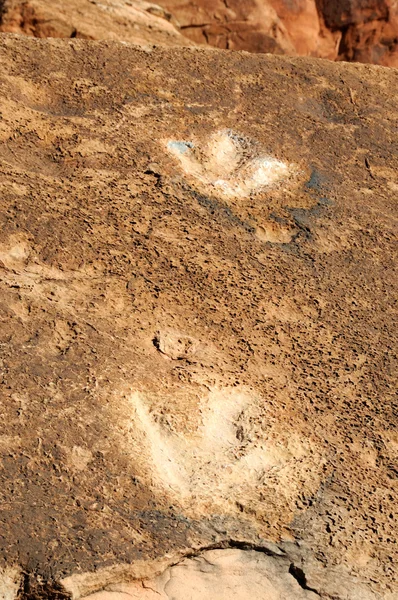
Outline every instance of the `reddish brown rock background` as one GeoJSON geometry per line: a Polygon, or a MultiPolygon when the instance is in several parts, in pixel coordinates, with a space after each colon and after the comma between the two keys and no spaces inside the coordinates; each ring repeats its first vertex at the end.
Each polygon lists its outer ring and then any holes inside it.
{"type": "Polygon", "coordinates": [[[159,0],[159,4],[167,7],[179,21],[185,35],[198,43],[207,43],[216,47],[257,52],[267,52],[305,55],[332,59],[365,62],[393,66],[398,66],[397,42],[398,38],[398,3],[394,0],[282,0],[159,0]]]}
{"type": "Polygon", "coordinates": [[[70,0],[66,2],[62,0],[0,0],[0,32],[9,33],[17,33],[40,38],[79,38],[95,40],[110,39],[140,44],[151,44],[173,46],[192,45],[192,42],[178,32],[173,22],[172,15],[164,8],[142,0],[70,0]]]}
{"type": "Polygon", "coordinates": [[[79,37],[89,39],[115,39],[141,44],[180,45],[205,44],[224,49],[244,50],[252,52],[311,56],[336,60],[354,61],[398,67],[398,0],[336,0],[332,2],[324,0],[158,0],[158,5],[140,0],[72,0],[65,2],[53,0],[3,0],[0,5],[0,31],[25,34],[37,37],[79,37]]]}

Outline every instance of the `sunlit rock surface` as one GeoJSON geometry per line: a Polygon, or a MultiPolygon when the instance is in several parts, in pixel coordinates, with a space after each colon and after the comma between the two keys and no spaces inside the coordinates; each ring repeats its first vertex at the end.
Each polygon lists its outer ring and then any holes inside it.
{"type": "Polygon", "coordinates": [[[147,600],[156,592],[163,598],[245,599],[252,589],[256,598],[389,599],[396,594],[396,341],[397,100],[397,73],[394,69],[196,49],[143,49],[114,42],[44,40],[15,36],[1,37],[1,210],[0,214],[1,344],[0,586],[6,600],[95,596],[99,600],[118,600],[123,592],[147,600]]]}
{"type": "Polygon", "coordinates": [[[156,4],[142,0],[1,0],[0,5],[0,32],[22,34],[42,38],[48,37],[57,38],[82,38],[92,40],[110,39],[145,45],[188,46],[194,43],[179,33],[176,21],[168,11],[156,4]]]}
{"type": "Polygon", "coordinates": [[[160,5],[167,7],[178,20],[183,34],[198,43],[229,49],[313,56],[335,60],[356,61],[398,67],[398,3],[394,0],[227,0],[157,0],[160,5]]]}
{"type": "Polygon", "coordinates": [[[224,49],[266,53],[320,57],[332,60],[356,61],[398,67],[398,0],[227,0],[159,0],[155,3],[144,0],[35,0],[1,0],[0,5],[0,32],[20,33],[34,37],[81,38],[96,40],[110,39],[148,45],[178,46],[209,45],[224,49]]]}

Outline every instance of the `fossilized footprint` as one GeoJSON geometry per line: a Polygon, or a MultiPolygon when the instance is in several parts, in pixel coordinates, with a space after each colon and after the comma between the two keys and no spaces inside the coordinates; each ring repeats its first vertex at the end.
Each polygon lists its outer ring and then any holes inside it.
{"type": "Polygon", "coordinates": [[[252,419],[256,420],[256,405],[258,401],[249,390],[236,388],[216,388],[209,393],[208,398],[204,398],[200,406],[201,424],[196,430],[184,433],[174,431],[158,420],[148,407],[148,399],[139,392],[130,395],[130,405],[133,410],[134,436],[138,447],[155,489],[181,504],[189,511],[200,509],[200,505],[235,512],[238,506],[248,505],[255,509],[257,505],[261,508],[262,499],[261,495],[268,487],[273,497],[280,495],[283,501],[294,502],[296,496],[306,488],[315,489],[319,485],[318,473],[308,467],[313,460],[313,451],[306,440],[292,432],[285,436],[265,440],[263,428],[256,432],[248,424],[252,419]]]}
{"type": "Polygon", "coordinates": [[[176,156],[186,174],[194,178],[209,192],[229,197],[242,197],[250,195],[285,179],[292,174],[294,167],[270,156],[258,155],[253,144],[245,138],[229,130],[215,132],[204,146],[200,147],[189,141],[169,141],[167,145],[169,152],[176,156]]]}
{"type": "Polygon", "coordinates": [[[219,201],[221,213],[227,207],[234,222],[254,232],[260,240],[287,244],[297,232],[293,222],[289,222],[288,215],[281,214],[282,218],[271,218],[271,213],[277,212],[281,204],[277,197],[279,193],[285,202],[286,190],[298,179],[301,172],[297,165],[285,162],[261,152],[258,144],[230,130],[222,130],[214,133],[207,141],[200,143],[189,141],[168,140],[166,144],[168,152],[176,158],[189,184],[203,195],[219,201]],[[263,195],[272,190],[273,198],[266,199],[263,195]]]}

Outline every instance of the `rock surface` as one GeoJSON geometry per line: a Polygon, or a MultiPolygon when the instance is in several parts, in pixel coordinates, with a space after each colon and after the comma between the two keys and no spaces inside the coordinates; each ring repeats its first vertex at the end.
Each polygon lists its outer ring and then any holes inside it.
{"type": "Polygon", "coordinates": [[[184,35],[199,43],[206,43],[221,48],[252,51],[306,55],[336,60],[367,62],[398,67],[398,1],[392,0],[227,0],[158,0],[159,4],[168,8],[180,22],[184,35]]]}
{"type": "Polygon", "coordinates": [[[356,61],[398,67],[398,0],[341,0],[330,2],[322,0],[194,0],[160,0],[155,4],[141,0],[21,0],[3,0],[0,4],[0,32],[21,33],[37,37],[75,37],[96,40],[111,39],[142,44],[157,44],[169,46],[188,46],[198,44],[207,44],[224,49],[244,50],[252,52],[312,56],[335,60],[356,61]]]}
{"type": "Polygon", "coordinates": [[[183,2],[176,0],[162,0],[161,4],[167,7],[177,18],[183,34],[198,43],[205,44],[225,49],[245,50],[255,52],[282,54],[286,53],[295,54],[295,49],[287,31],[276,11],[270,2],[261,0],[252,0],[224,2],[220,0],[194,0],[183,2]]]}
{"type": "Polygon", "coordinates": [[[179,46],[183,45],[188,46],[194,44],[177,31],[170,13],[156,4],[140,0],[70,0],[66,2],[62,0],[1,0],[0,5],[0,31],[7,33],[18,33],[41,38],[47,37],[64,38],[82,38],[94,40],[109,39],[125,41],[140,44],[150,44],[179,46]]]}
{"type": "Polygon", "coordinates": [[[3,597],[27,599],[99,596],[111,600],[125,591],[148,600],[149,586],[169,598],[183,598],[182,581],[191,595],[219,600],[227,594],[224,583],[234,576],[243,600],[257,577],[265,598],[394,599],[397,591],[396,496],[397,435],[396,430],[396,229],[398,188],[397,73],[394,69],[198,49],[144,49],[114,42],[42,40],[10,35],[1,37],[1,224],[0,231],[1,363],[0,577],[3,597]],[[219,586],[218,596],[209,596],[214,580],[219,586]]]}
{"type": "Polygon", "coordinates": [[[111,586],[106,590],[88,596],[85,600],[128,600],[128,596],[133,599],[154,600],[187,600],[253,600],[278,600],[282,598],[293,598],[297,600],[315,600],[320,597],[311,590],[302,589],[296,578],[289,572],[289,561],[285,559],[276,559],[259,552],[234,549],[219,549],[205,552],[194,558],[188,558],[167,569],[160,575],[151,580],[111,586]]]}
{"type": "Polygon", "coordinates": [[[325,0],[318,0],[322,15],[326,25],[331,31],[340,32],[341,38],[338,51],[338,59],[352,61],[367,62],[398,67],[398,0],[339,0],[335,2],[329,2],[325,0]]]}

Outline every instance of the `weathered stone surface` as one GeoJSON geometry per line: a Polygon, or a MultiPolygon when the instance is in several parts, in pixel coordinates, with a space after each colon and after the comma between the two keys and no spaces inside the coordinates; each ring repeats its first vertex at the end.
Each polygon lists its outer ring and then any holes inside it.
{"type": "Polygon", "coordinates": [[[177,18],[183,27],[183,33],[196,42],[209,44],[217,47],[258,52],[267,52],[306,55],[324,58],[375,63],[398,67],[398,3],[394,0],[239,0],[230,0],[226,3],[222,0],[159,0],[159,3],[168,8],[177,18]]]}
{"type": "Polygon", "coordinates": [[[340,36],[321,26],[315,0],[304,0],[287,2],[278,0],[233,0],[226,3],[221,0],[194,0],[183,2],[179,0],[160,0],[160,4],[167,7],[177,18],[185,35],[196,42],[210,45],[225,49],[245,50],[255,52],[267,52],[292,55],[299,54],[319,56],[335,59],[340,36]]]}
{"type": "Polygon", "coordinates": [[[0,4],[0,32],[20,33],[41,38],[47,37],[64,38],[82,38],[94,40],[107,39],[121,40],[138,44],[154,44],[178,46],[194,44],[177,31],[170,13],[156,4],[142,0],[70,0],[66,2],[62,0],[3,0],[0,4]]]}
{"type": "Polygon", "coordinates": [[[298,600],[318,600],[318,594],[302,588],[296,579],[289,571],[289,560],[271,557],[259,552],[234,549],[220,549],[205,552],[194,558],[188,558],[169,568],[160,575],[152,579],[125,585],[109,586],[109,589],[89,596],[84,600],[128,600],[128,596],[132,598],[147,600],[187,600],[229,600],[233,599],[244,600],[278,600],[282,598],[294,598],[298,600]]]}
{"type": "Polygon", "coordinates": [[[281,20],[270,2],[259,0],[252,0],[224,2],[220,0],[208,0],[180,2],[179,0],[162,0],[161,5],[166,6],[177,18],[183,33],[196,42],[202,44],[209,44],[219,48],[244,50],[256,52],[267,52],[279,54],[287,53],[294,54],[295,49],[281,20]]]}
{"type": "Polygon", "coordinates": [[[96,40],[111,39],[143,44],[157,44],[171,46],[206,44],[220,48],[265,53],[311,56],[337,60],[357,61],[398,67],[398,3],[394,0],[342,0],[331,2],[320,0],[188,0],[160,0],[158,5],[141,0],[38,0],[4,0],[0,5],[0,31],[25,34],[37,37],[76,37],[96,40]]]}
{"type": "Polygon", "coordinates": [[[283,24],[294,47],[296,53],[300,55],[320,57],[335,60],[337,56],[341,35],[340,30],[332,30],[326,27],[323,15],[316,0],[269,0],[283,24]]]}
{"type": "Polygon", "coordinates": [[[374,63],[398,67],[398,3],[394,0],[339,0],[335,2],[328,2],[324,0],[319,0],[319,4],[326,26],[332,31],[341,31],[341,39],[338,51],[339,59],[374,63]]]}
{"type": "MultiPolygon", "coordinates": [[[[287,554],[272,556],[263,552],[233,548],[224,549],[206,551],[185,559],[167,568],[157,576],[132,582],[107,585],[102,591],[86,596],[83,600],[187,600],[250,600],[254,598],[258,600],[316,600],[320,598],[343,598],[347,600],[380,600],[382,596],[371,591],[368,586],[348,574],[323,568],[319,563],[302,570],[303,552],[300,558],[301,567],[296,566],[287,554]]],[[[64,581],[64,585],[74,593],[74,577],[64,581]]],[[[385,599],[393,600],[394,595],[387,593],[385,599]]]]}
{"type": "Polygon", "coordinates": [[[152,581],[194,554],[202,565],[209,549],[267,553],[302,597],[341,598],[393,598],[396,591],[396,471],[397,449],[395,389],[396,367],[396,292],[397,100],[397,73],[394,69],[196,49],[143,49],[113,42],[49,40],[1,36],[1,203],[0,252],[1,304],[1,452],[0,554],[6,590],[13,590],[22,578],[21,598],[66,597],[65,588],[76,599],[137,581],[152,581]]]}

